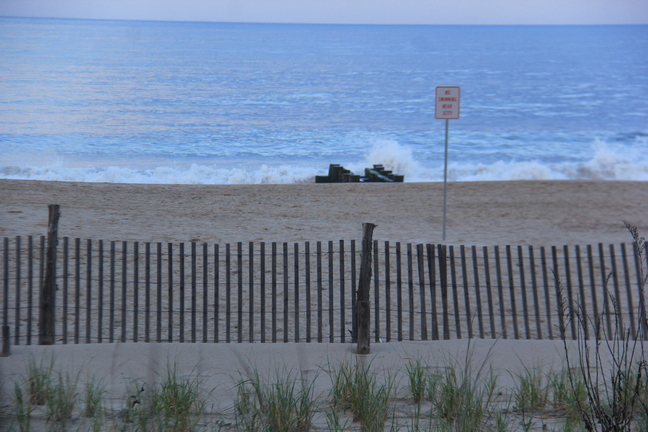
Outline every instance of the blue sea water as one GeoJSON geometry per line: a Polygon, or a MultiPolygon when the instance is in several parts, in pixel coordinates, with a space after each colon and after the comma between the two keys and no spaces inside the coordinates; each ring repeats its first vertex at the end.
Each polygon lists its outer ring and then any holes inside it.
{"type": "Polygon", "coordinates": [[[149,183],[285,183],[312,182],[316,174],[324,174],[332,162],[357,171],[378,162],[405,176],[405,181],[439,181],[443,179],[445,121],[435,119],[435,86],[461,86],[461,119],[450,121],[449,174],[451,180],[582,179],[648,180],[648,26],[387,26],[196,23],[4,18],[0,18],[0,178],[149,183]]]}

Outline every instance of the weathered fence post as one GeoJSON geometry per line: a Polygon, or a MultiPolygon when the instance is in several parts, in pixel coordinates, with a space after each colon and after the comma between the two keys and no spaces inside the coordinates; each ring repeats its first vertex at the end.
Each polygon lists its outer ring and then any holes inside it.
{"type": "Polygon", "coordinates": [[[39,345],[49,345],[54,344],[55,330],[55,304],[56,282],[56,263],[58,236],[58,222],[60,214],[60,206],[56,204],[49,204],[48,240],[46,264],[46,268],[44,282],[41,288],[40,299],[39,324],[39,345]]]}
{"type": "Polygon", "coordinates": [[[376,225],[372,223],[363,223],[363,232],[362,249],[360,275],[357,296],[357,329],[355,333],[357,334],[357,354],[369,354],[370,350],[370,308],[369,303],[370,287],[372,275],[372,241],[373,231],[376,225]]]}
{"type": "Polygon", "coordinates": [[[1,357],[6,357],[10,356],[10,327],[7,325],[3,325],[2,328],[2,350],[0,356],[1,357]]]}

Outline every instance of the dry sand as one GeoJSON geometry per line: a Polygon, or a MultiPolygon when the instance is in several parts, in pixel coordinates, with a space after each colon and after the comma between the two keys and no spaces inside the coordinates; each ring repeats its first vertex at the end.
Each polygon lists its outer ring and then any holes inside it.
{"type": "MultiPolygon", "coordinates": [[[[364,184],[224,185],[159,185],[82,183],[0,180],[0,236],[44,235],[47,227],[47,204],[61,205],[60,236],[113,240],[220,242],[275,241],[279,242],[360,239],[363,221],[377,224],[375,239],[419,243],[442,241],[443,187],[441,183],[364,184]]],[[[448,244],[502,245],[507,244],[544,246],[570,244],[620,243],[630,241],[622,220],[638,226],[642,232],[648,232],[648,182],[545,181],[448,183],[446,240],[448,244]]]]}
{"type": "MultiPolygon", "coordinates": [[[[438,183],[368,184],[224,185],[134,185],[0,180],[0,236],[45,235],[47,227],[47,204],[61,204],[60,236],[100,239],[173,242],[322,241],[360,238],[363,221],[377,223],[374,239],[407,242],[441,243],[443,185],[438,183]]],[[[644,235],[648,232],[648,182],[519,181],[450,183],[448,189],[447,244],[502,245],[506,244],[539,246],[630,242],[623,220],[636,225],[644,235]]],[[[110,383],[110,396],[118,405],[133,374],[147,381],[169,360],[178,362],[184,374],[206,376],[209,386],[224,389],[215,400],[220,404],[233,399],[232,377],[247,366],[263,365],[264,370],[281,365],[313,375],[329,362],[355,357],[352,346],[341,344],[112,344],[47,347],[13,347],[13,356],[0,360],[0,380],[10,381],[23,371],[29,357],[42,358],[54,354],[60,364],[89,374],[98,373],[110,383]]],[[[394,342],[373,346],[371,358],[380,369],[402,371],[409,360],[416,357],[428,359],[431,365],[441,367],[448,364],[448,359],[462,359],[469,347],[478,363],[488,356],[504,380],[524,365],[538,365],[549,368],[561,368],[563,355],[558,341],[474,341],[471,346],[464,341],[394,342]]],[[[403,399],[399,406],[400,423],[406,425],[411,401],[403,399]]],[[[317,388],[324,391],[330,384],[328,376],[320,375],[317,388]]],[[[536,424],[539,429],[550,420],[542,419],[536,424]]]]}

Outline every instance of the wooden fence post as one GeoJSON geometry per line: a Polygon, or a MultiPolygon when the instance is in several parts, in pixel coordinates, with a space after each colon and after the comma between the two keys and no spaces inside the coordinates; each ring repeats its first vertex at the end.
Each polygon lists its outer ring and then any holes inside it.
{"type": "Polygon", "coordinates": [[[360,275],[357,296],[357,318],[356,322],[358,327],[356,332],[357,336],[357,354],[370,354],[370,312],[369,299],[372,274],[372,241],[373,231],[376,225],[372,223],[363,223],[363,235],[360,275]]]}
{"type": "Polygon", "coordinates": [[[2,328],[2,350],[0,356],[1,357],[6,357],[10,356],[10,327],[7,325],[3,325],[2,328]]]}
{"type": "Polygon", "coordinates": [[[58,237],[58,222],[60,215],[60,206],[56,204],[49,204],[48,241],[45,276],[43,285],[41,289],[40,298],[39,333],[39,345],[50,345],[54,344],[55,334],[55,304],[56,282],[56,264],[58,237]]]}

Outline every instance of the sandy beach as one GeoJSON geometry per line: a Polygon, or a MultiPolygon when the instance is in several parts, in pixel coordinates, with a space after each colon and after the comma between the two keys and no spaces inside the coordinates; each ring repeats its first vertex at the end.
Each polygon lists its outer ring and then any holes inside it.
{"type": "MultiPolygon", "coordinates": [[[[375,223],[374,239],[398,242],[441,243],[443,188],[441,183],[367,184],[222,185],[160,185],[53,182],[0,180],[0,237],[46,235],[48,203],[61,205],[59,237],[152,242],[204,242],[208,243],[322,241],[361,238],[363,221],[375,223]]],[[[536,246],[628,243],[632,240],[622,221],[636,225],[642,234],[648,233],[648,184],[644,182],[544,181],[449,183],[446,245],[532,245],[536,246]]],[[[105,372],[111,403],[119,406],[133,374],[150,381],[169,358],[177,359],[184,375],[207,377],[206,385],[227,389],[214,400],[221,407],[233,399],[232,376],[251,365],[283,365],[313,376],[329,362],[356,357],[350,344],[249,344],[181,344],[126,344],[39,347],[15,346],[11,357],[0,360],[0,379],[11,380],[24,371],[27,359],[54,356],[64,365],[88,374],[105,372]]],[[[463,359],[468,348],[480,363],[487,358],[495,364],[507,387],[513,385],[510,372],[522,370],[526,363],[554,369],[562,367],[563,355],[559,341],[478,341],[474,344],[465,341],[397,342],[373,345],[372,357],[379,370],[403,371],[411,358],[424,358],[434,367],[446,367],[449,358],[463,359]]],[[[411,402],[403,395],[398,402],[399,424],[407,430],[411,402]]],[[[330,386],[330,378],[324,374],[318,377],[317,390],[325,393],[330,386]]],[[[536,431],[555,421],[552,413],[536,422],[536,431]]],[[[318,414],[318,425],[327,425],[324,414],[318,414]]],[[[504,389],[502,400],[511,395],[504,389]]]]}
{"type": "MultiPolygon", "coordinates": [[[[45,235],[47,227],[47,204],[61,205],[60,236],[113,240],[161,241],[166,242],[192,241],[213,243],[274,241],[281,242],[361,239],[363,221],[377,224],[374,239],[419,243],[438,243],[442,241],[443,183],[356,184],[230,185],[159,185],[55,182],[0,180],[1,209],[0,216],[0,235],[12,237],[18,235],[45,235]]],[[[623,224],[624,220],[638,227],[642,233],[648,232],[648,186],[645,182],[587,181],[510,181],[506,182],[461,182],[448,184],[446,243],[473,245],[533,245],[538,246],[629,242],[630,238],[623,224]]]]}

